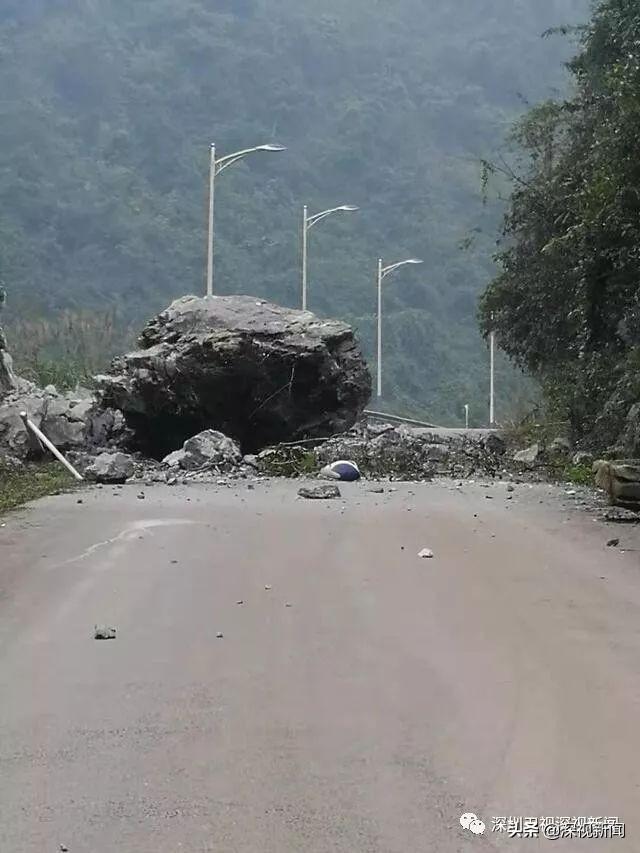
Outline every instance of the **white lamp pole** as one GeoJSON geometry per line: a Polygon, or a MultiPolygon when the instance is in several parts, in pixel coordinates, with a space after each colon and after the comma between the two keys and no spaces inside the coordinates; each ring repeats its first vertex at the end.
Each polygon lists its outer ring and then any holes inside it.
{"type": "Polygon", "coordinates": [[[308,206],[304,205],[303,210],[302,249],[302,310],[307,310],[307,287],[308,279],[307,275],[308,253],[308,232],[313,226],[322,220],[334,214],[342,212],[354,212],[358,210],[358,207],[351,205],[342,205],[311,216],[308,215],[308,206]]]}
{"type": "MultiPolygon", "coordinates": [[[[495,422],[495,333],[492,327],[490,335],[490,401],[489,424],[490,426],[494,426],[495,422]]],[[[493,313],[490,317],[493,323],[493,313]]]]}
{"type": "Polygon", "coordinates": [[[382,284],[384,279],[391,273],[402,266],[409,265],[422,264],[423,260],[412,258],[384,267],[382,258],[378,260],[377,292],[378,298],[377,323],[377,395],[379,399],[382,395],[382,284]]]}
{"type": "Polygon", "coordinates": [[[209,210],[208,231],[207,272],[207,297],[213,296],[213,271],[214,249],[214,215],[215,179],[220,172],[252,153],[257,152],[279,152],[287,150],[284,146],[270,144],[257,146],[239,151],[221,158],[217,159],[215,145],[211,144],[210,150],[209,210]]]}

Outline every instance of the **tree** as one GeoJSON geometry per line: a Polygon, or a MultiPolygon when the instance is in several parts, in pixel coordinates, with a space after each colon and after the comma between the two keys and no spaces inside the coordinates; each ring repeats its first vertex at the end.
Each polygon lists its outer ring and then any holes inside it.
{"type": "Polygon", "coordinates": [[[569,65],[576,86],[572,98],[538,105],[519,121],[512,137],[523,156],[509,169],[513,190],[503,230],[504,243],[497,256],[500,271],[482,297],[480,313],[484,335],[495,327],[502,347],[513,359],[543,381],[550,393],[565,406],[577,436],[589,432],[625,371],[625,366],[640,342],[640,162],[635,152],[640,131],[640,8],[635,0],[607,0],[599,3],[588,26],[581,31],[579,52],[569,65]]]}

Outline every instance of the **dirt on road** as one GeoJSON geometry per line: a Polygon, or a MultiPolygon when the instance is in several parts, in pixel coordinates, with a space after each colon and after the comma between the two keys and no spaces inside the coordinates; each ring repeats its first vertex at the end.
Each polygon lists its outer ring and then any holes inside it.
{"type": "Polygon", "coordinates": [[[626,823],[626,838],[554,841],[553,850],[640,851],[640,734],[640,535],[634,526],[605,526],[555,487],[496,484],[395,484],[376,495],[368,483],[341,484],[343,500],[299,500],[296,481],[223,486],[151,487],[106,488],[46,499],[0,521],[0,852],[55,853],[63,845],[72,853],[289,853],[397,853],[548,849],[549,841],[492,831],[493,817],[616,816],[626,823]],[[477,836],[459,825],[462,812],[474,812],[487,826],[477,836]],[[95,624],[116,627],[116,639],[94,640],[95,624]]]}

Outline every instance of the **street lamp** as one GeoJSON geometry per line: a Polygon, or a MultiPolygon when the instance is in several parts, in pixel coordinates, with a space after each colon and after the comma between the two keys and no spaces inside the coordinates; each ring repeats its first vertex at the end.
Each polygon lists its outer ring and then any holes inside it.
{"type": "Polygon", "coordinates": [[[257,146],[239,151],[221,158],[217,159],[215,144],[210,145],[210,174],[209,197],[208,244],[207,273],[207,297],[213,296],[213,264],[214,242],[214,213],[215,179],[222,171],[250,154],[257,152],[279,152],[287,150],[283,146],[271,144],[257,146]]]}
{"type": "Polygon", "coordinates": [[[490,334],[490,401],[489,424],[492,428],[495,423],[495,333],[493,327],[494,316],[492,312],[491,316],[492,328],[490,334]]]}
{"type": "Polygon", "coordinates": [[[342,212],[354,212],[360,209],[353,205],[342,205],[311,216],[308,215],[308,207],[305,205],[303,209],[302,251],[302,310],[307,310],[307,271],[308,249],[308,233],[311,228],[320,221],[334,214],[342,212]]]}
{"type": "Polygon", "coordinates": [[[382,281],[391,273],[402,266],[409,265],[422,264],[423,260],[412,258],[384,267],[382,258],[378,262],[378,304],[377,327],[377,395],[379,399],[382,395],[382,281]]]}

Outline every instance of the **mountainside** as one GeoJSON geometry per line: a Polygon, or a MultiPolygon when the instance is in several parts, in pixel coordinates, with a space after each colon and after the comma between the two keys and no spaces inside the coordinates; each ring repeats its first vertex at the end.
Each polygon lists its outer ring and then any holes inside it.
{"type": "MultiPolygon", "coordinates": [[[[122,320],[139,323],[179,295],[204,291],[208,143],[215,141],[221,154],[263,142],[286,144],[285,154],[257,156],[223,173],[217,188],[216,289],[221,293],[252,293],[288,305],[300,304],[300,210],[306,202],[313,211],[343,203],[357,204],[362,211],[320,224],[310,238],[310,309],[355,323],[373,364],[376,261],[418,256],[426,263],[385,281],[385,404],[446,422],[459,422],[468,401],[475,421],[486,421],[488,357],[476,329],[476,299],[494,273],[491,260],[500,204],[481,205],[479,159],[494,157],[513,118],[529,103],[561,92],[567,81],[562,62],[572,53],[566,39],[540,39],[542,31],[559,24],[586,21],[589,0],[457,0],[455,7],[435,0],[183,0],[71,0],[62,5],[40,0],[3,0],[0,17],[0,276],[7,288],[12,317],[41,317],[62,309],[117,310],[122,320]]],[[[502,365],[499,386],[501,407],[517,385],[516,377],[502,365]]]]}

